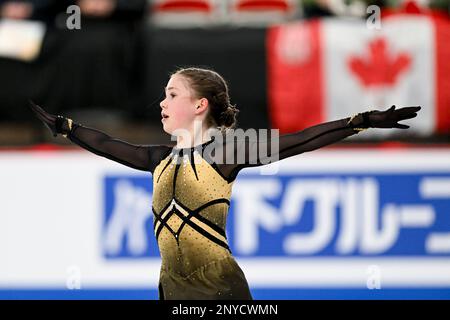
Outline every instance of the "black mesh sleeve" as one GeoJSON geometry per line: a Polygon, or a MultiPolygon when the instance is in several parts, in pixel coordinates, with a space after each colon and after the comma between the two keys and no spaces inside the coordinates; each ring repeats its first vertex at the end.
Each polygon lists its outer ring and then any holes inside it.
{"type": "Polygon", "coordinates": [[[233,143],[235,163],[225,163],[218,166],[221,171],[223,176],[227,177],[227,181],[233,181],[241,169],[248,167],[255,167],[271,163],[296,155],[306,152],[315,150],[328,145],[332,144],[357,133],[348,123],[351,117],[328,122],[312,126],[300,131],[294,133],[282,135],[278,137],[262,139],[261,138],[253,139],[244,139],[233,143]],[[278,139],[278,148],[274,147],[277,142],[273,139],[278,139]]]}
{"type": "Polygon", "coordinates": [[[171,149],[169,146],[161,145],[136,145],[128,143],[112,137],[98,130],[74,124],[72,129],[67,138],[76,144],[93,153],[99,155],[127,166],[139,170],[153,172],[158,163],[169,153],[171,149]]]}

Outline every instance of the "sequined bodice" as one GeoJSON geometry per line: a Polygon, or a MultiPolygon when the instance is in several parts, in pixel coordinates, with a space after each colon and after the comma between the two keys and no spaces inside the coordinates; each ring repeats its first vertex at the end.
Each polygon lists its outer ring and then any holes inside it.
{"type": "Polygon", "coordinates": [[[222,177],[215,167],[205,160],[197,150],[191,149],[173,150],[155,169],[153,183],[153,198],[154,230],[162,258],[162,267],[186,277],[200,267],[231,254],[229,249],[225,232],[226,220],[231,198],[232,184],[222,177]]]}

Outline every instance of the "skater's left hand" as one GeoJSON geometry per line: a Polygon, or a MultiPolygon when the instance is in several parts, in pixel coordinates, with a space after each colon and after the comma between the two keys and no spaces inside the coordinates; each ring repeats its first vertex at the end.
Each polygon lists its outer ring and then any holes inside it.
{"type": "Polygon", "coordinates": [[[367,112],[367,118],[369,127],[378,128],[391,128],[408,129],[410,126],[398,123],[400,121],[413,118],[417,116],[417,112],[422,108],[420,106],[408,107],[404,107],[397,110],[394,104],[392,107],[384,111],[375,110],[367,112]]]}

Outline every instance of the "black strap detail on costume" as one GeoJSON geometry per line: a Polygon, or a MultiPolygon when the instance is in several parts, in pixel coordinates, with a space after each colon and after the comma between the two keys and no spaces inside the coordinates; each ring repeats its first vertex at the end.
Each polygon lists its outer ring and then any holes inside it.
{"type": "MultiPolygon", "coordinates": [[[[163,159],[165,159],[171,152],[171,150],[169,146],[168,148],[165,152],[161,153],[160,157],[158,159],[154,159],[154,155],[150,153],[152,153],[152,149],[149,148],[149,159],[150,159],[154,160],[151,162],[150,172],[152,173],[153,176],[155,169],[163,159]]],[[[162,170],[161,174],[163,172],[162,170]]],[[[159,177],[158,180],[159,182],[159,177]]]]}
{"type": "MultiPolygon", "coordinates": [[[[171,203],[170,201],[161,211],[162,214],[164,212],[170,207],[171,203]]],[[[156,217],[157,215],[158,217],[161,216],[157,214],[156,211],[152,205],[152,210],[156,217]]],[[[157,222],[155,219],[153,226],[154,229],[155,227],[157,222]]]]}
{"type": "Polygon", "coordinates": [[[226,243],[215,237],[200,227],[191,220],[192,216],[196,218],[218,233],[226,239],[226,234],[224,230],[204,217],[200,215],[200,212],[206,208],[215,204],[222,203],[230,204],[229,199],[221,198],[210,201],[196,209],[191,210],[175,200],[177,204],[185,210],[189,214],[186,216],[175,207],[163,218],[160,216],[173,204],[170,202],[161,210],[161,214],[157,214],[153,207],[152,210],[156,218],[154,222],[153,228],[156,228],[157,221],[160,221],[160,225],[156,231],[154,230],[157,242],[158,241],[159,235],[163,228],[166,227],[173,234],[178,244],[180,234],[186,224],[187,224],[207,238],[212,241],[231,251],[226,243]],[[182,219],[182,223],[176,232],[166,223],[174,213],[182,219]]]}
{"type": "MultiPolygon", "coordinates": [[[[229,206],[230,206],[230,202],[228,199],[224,198],[219,198],[210,201],[204,204],[196,209],[195,209],[191,211],[199,212],[206,208],[207,207],[214,204],[219,203],[225,203],[229,206]]],[[[180,206],[184,207],[181,203],[180,206]]]]}
{"type": "MultiPolygon", "coordinates": [[[[230,205],[229,199],[221,198],[220,199],[216,199],[209,202],[205,204],[194,210],[191,210],[183,205],[182,203],[176,203],[181,207],[190,214],[185,218],[189,219],[192,217],[196,218],[207,225],[221,235],[226,238],[226,234],[224,230],[206,218],[200,215],[200,212],[206,208],[215,204],[222,203],[226,203],[229,207],[230,205]]],[[[180,224],[180,230],[185,222],[184,220],[181,226],[180,224]]]]}
{"type": "MultiPolygon", "coordinates": [[[[208,239],[217,244],[223,247],[231,252],[231,251],[228,245],[224,242],[210,234],[186,217],[180,212],[175,208],[174,209],[174,213],[176,214],[191,227],[198,232],[208,239]]],[[[178,239],[178,237],[175,238],[178,239]]]]}
{"type": "Polygon", "coordinates": [[[163,227],[166,227],[174,236],[177,240],[176,232],[167,224],[168,219],[169,220],[173,213],[173,210],[168,213],[165,218],[162,219],[160,214],[159,216],[154,210],[153,210],[154,215],[157,220],[155,220],[154,225],[154,229],[155,227],[158,219],[159,222],[160,220],[160,225],[158,228],[158,229],[155,234],[156,239],[158,242],[159,235],[162,230],[163,227]]]}
{"type": "Polygon", "coordinates": [[[172,160],[172,156],[167,162],[163,169],[162,169],[160,174],[157,179],[157,182],[159,182],[161,176],[164,172],[166,169],[170,164],[172,160]]]}
{"type": "Polygon", "coordinates": [[[190,153],[190,157],[189,160],[192,168],[195,174],[197,181],[198,179],[198,175],[196,169],[194,158],[194,149],[191,149],[190,153]]]}
{"type": "MultiPolygon", "coordinates": [[[[173,180],[172,197],[173,198],[175,198],[176,184],[176,182],[180,166],[180,164],[181,163],[176,163],[175,166],[175,170],[173,180]]],[[[177,162],[178,162],[179,158],[178,157],[177,162]]]]}
{"type": "Polygon", "coordinates": [[[202,156],[203,159],[228,183],[230,183],[234,181],[235,177],[234,178],[225,176],[220,169],[216,162],[215,162],[210,158],[208,153],[203,153],[202,156]]]}

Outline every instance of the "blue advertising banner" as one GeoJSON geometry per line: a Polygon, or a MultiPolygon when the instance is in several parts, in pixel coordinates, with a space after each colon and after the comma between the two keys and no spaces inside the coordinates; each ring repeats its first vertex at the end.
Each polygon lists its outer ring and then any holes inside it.
{"type": "MultiPolygon", "coordinates": [[[[246,276],[255,299],[450,299],[450,160],[450,153],[444,150],[362,151],[322,151],[290,158],[268,166],[242,170],[234,183],[226,230],[227,237],[232,253],[246,276]]],[[[24,195],[31,201],[16,201],[14,197],[6,198],[0,204],[6,223],[0,223],[0,253],[7,261],[0,271],[0,299],[158,299],[157,285],[161,260],[153,229],[152,196],[153,176],[126,168],[107,160],[81,154],[77,156],[56,155],[52,158],[4,157],[0,169],[3,179],[0,186],[14,194],[24,195]],[[69,175],[71,183],[63,188],[53,188],[61,174],[69,175]],[[44,185],[53,190],[51,195],[39,191],[44,185]]]]}

